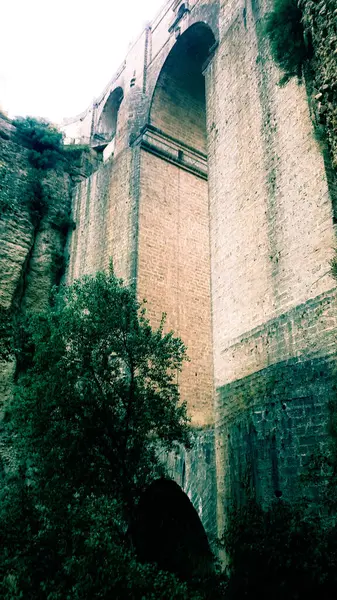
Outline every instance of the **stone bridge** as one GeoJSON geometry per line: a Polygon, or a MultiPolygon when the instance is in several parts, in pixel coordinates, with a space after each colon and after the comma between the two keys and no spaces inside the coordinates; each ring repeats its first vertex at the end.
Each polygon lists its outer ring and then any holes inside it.
{"type": "Polygon", "coordinates": [[[241,499],[243,479],[249,469],[258,497],[266,503],[275,496],[292,497],[296,492],[296,476],[317,441],[325,438],[328,399],[332,392],[332,361],[336,323],[336,292],[329,265],[335,244],[332,194],[320,149],[314,138],[305,87],[292,80],[283,89],[278,86],[280,74],[270,57],[268,43],[263,31],[263,18],[271,3],[266,0],[170,0],[134,43],[125,60],[98,99],[82,114],[63,123],[68,142],[89,143],[102,159],[97,170],[76,188],[72,213],[77,226],[69,241],[68,280],[106,268],[111,256],[118,275],[136,286],[139,299],[147,298],[149,317],[155,326],[166,311],[167,325],[183,338],[191,358],[180,379],[181,396],[187,400],[196,439],[192,451],[169,459],[170,474],[189,496],[210,536],[221,534],[229,501],[241,499]]]}

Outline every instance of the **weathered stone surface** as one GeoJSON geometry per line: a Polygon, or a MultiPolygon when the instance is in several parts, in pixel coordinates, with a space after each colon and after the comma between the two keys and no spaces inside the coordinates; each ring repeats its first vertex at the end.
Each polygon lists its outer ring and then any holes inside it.
{"type": "Polygon", "coordinates": [[[31,249],[28,266],[25,277],[24,293],[22,299],[22,310],[38,310],[44,308],[49,302],[51,289],[55,284],[60,282],[60,278],[64,272],[66,258],[64,254],[66,238],[70,216],[70,202],[72,187],[69,175],[62,172],[58,173],[52,171],[44,175],[43,182],[44,189],[48,196],[48,209],[46,214],[35,229],[34,243],[31,249]]]}
{"type": "MultiPolygon", "coordinates": [[[[0,119],[0,169],[0,310],[2,318],[23,314],[28,310],[35,311],[42,309],[48,304],[52,287],[59,282],[64,256],[64,249],[70,212],[71,184],[69,175],[53,171],[39,172],[40,180],[46,199],[46,206],[42,217],[37,216],[32,209],[34,205],[34,188],[32,184],[38,174],[33,173],[27,151],[15,142],[14,129],[6,120],[0,119]]],[[[0,376],[1,380],[0,397],[2,402],[10,395],[12,378],[15,367],[14,363],[0,365],[0,376]]]]}
{"type": "Polygon", "coordinates": [[[33,241],[34,229],[26,200],[28,196],[28,176],[29,166],[26,151],[15,144],[11,141],[0,138],[0,272],[1,276],[0,297],[0,305],[6,310],[10,309],[21,279],[23,270],[28,258],[33,241]]]}
{"type": "Polygon", "coordinates": [[[48,303],[51,288],[55,283],[55,258],[63,255],[66,231],[64,231],[70,212],[71,183],[69,175],[53,171],[41,172],[40,176],[47,202],[45,214],[39,219],[31,211],[33,197],[32,184],[32,168],[29,162],[27,151],[21,147],[11,137],[7,140],[0,138],[0,271],[1,275],[0,298],[0,305],[3,310],[39,309],[48,303]]]}
{"type": "Polygon", "coordinates": [[[217,538],[217,530],[216,521],[214,517],[216,513],[217,491],[215,465],[215,454],[214,427],[210,428],[195,429],[192,436],[191,447],[189,451],[183,448],[176,454],[171,454],[168,458],[167,463],[168,473],[171,478],[176,481],[187,495],[196,509],[209,539],[210,543],[214,545],[215,551],[215,542],[217,538]]]}

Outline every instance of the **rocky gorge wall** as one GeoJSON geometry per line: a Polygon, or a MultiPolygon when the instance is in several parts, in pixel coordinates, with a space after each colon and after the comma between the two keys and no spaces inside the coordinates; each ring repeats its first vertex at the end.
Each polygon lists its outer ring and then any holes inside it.
{"type": "Polygon", "coordinates": [[[66,232],[64,228],[70,215],[72,185],[70,177],[66,172],[52,170],[40,173],[38,181],[29,160],[27,149],[19,145],[15,139],[15,127],[7,125],[7,137],[0,119],[0,155],[0,261],[1,279],[0,300],[2,310],[7,311],[30,309],[38,310],[48,303],[51,288],[58,280],[61,274],[65,238],[66,232]],[[35,203],[38,184],[43,186],[45,195],[49,199],[40,215],[39,206],[35,203]]]}
{"type": "MultiPolygon", "coordinates": [[[[16,128],[9,119],[0,115],[0,305],[1,335],[4,346],[11,318],[23,315],[28,311],[37,311],[44,308],[49,302],[52,287],[60,283],[66,267],[65,245],[68,232],[73,223],[70,216],[73,184],[81,177],[80,173],[89,167],[85,164],[76,169],[71,168],[69,160],[56,168],[38,169],[32,165],[29,149],[20,143],[16,128]]],[[[0,397],[4,398],[10,391],[12,374],[15,364],[2,362],[0,366],[0,397]]]]}
{"type": "Polygon", "coordinates": [[[312,68],[313,80],[312,84],[313,108],[316,125],[325,127],[333,168],[337,170],[337,6],[335,0],[299,0],[299,5],[303,12],[303,22],[307,39],[313,44],[314,54],[312,61],[312,68]]]}

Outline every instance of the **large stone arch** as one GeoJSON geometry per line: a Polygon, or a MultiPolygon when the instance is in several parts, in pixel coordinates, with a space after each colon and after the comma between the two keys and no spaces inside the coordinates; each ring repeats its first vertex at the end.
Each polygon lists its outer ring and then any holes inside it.
{"type": "Polygon", "coordinates": [[[211,49],[215,43],[215,37],[210,27],[203,22],[197,22],[189,27],[178,39],[166,58],[156,82],[149,110],[148,121],[150,125],[200,152],[206,154],[207,139],[206,128],[206,103],[205,80],[203,74],[203,67],[209,57],[211,49]]]}
{"type": "Polygon", "coordinates": [[[184,577],[207,572],[212,568],[212,555],[206,533],[196,510],[188,497],[176,482],[164,477],[153,482],[141,495],[134,520],[130,531],[138,556],[143,562],[156,562],[161,569],[174,572],[184,577]]]}
{"type": "MultiPolygon", "coordinates": [[[[179,74],[174,66],[181,66],[181,74],[183,77],[183,70],[187,71],[189,64],[192,68],[194,77],[199,76],[199,85],[204,87],[203,67],[211,57],[217,45],[217,33],[207,20],[198,20],[198,14],[194,14],[194,18],[189,18],[185,31],[176,38],[173,43],[166,44],[162,52],[153,65],[149,77],[147,98],[148,96],[147,122],[153,124],[158,93],[165,79],[170,75],[179,79],[179,74]]],[[[179,82],[189,84],[189,76],[187,80],[179,82]]],[[[214,22],[214,18],[208,20],[214,22]]]]}

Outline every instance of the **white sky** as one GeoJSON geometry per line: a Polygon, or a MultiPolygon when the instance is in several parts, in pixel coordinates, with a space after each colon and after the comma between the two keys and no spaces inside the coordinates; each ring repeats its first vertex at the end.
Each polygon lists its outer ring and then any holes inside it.
{"type": "Polygon", "coordinates": [[[10,116],[28,115],[44,117],[56,123],[61,121],[63,117],[70,117],[82,112],[103,89],[124,59],[129,45],[140,33],[146,23],[154,17],[163,5],[164,0],[2,0],[0,12],[1,27],[0,36],[0,107],[8,111],[10,116]]]}

